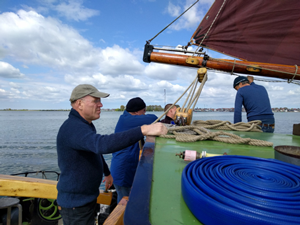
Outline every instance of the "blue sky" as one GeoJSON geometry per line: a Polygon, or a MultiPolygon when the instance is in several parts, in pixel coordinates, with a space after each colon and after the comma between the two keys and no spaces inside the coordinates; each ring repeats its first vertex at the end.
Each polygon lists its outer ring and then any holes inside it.
{"type": "MultiPolygon", "coordinates": [[[[76,85],[84,83],[92,84],[100,90],[109,93],[109,97],[103,100],[104,108],[117,108],[121,105],[125,105],[130,98],[139,96],[144,99],[147,105],[164,105],[164,89],[166,89],[166,103],[173,103],[186,89],[196,75],[196,69],[191,69],[153,63],[148,64],[142,61],[144,44],[173,20],[195,1],[187,0],[119,0],[111,1],[73,0],[1,0],[0,8],[0,109],[70,109],[70,104],[68,100],[72,90],[76,85]]],[[[151,42],[150,44],[168,46],[186,45],[194,31],[213,2],[212,0],[200,0],[195,7],[182,18],[151,42]]],[[[232,87],[232,83],[235,77],[224,73],[209,72],[207,81],[196,107],[233,107],[236,92],[232,87]]],[[[300,107],[300,86],[293,84],[256,82],[265,86],[268,91],[272,107],[300,107]]],[[[217,53],[207,50],[208,54],[213,57],[222,57],[217,53]]]]}

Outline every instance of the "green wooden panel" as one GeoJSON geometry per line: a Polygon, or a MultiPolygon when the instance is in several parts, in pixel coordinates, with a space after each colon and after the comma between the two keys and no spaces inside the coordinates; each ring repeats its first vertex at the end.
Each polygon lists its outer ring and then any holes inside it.
{"type": "MultiPolygon", "coordinates": [[[[190,143],[177,142],[173,139],[156,138],[154,160],[153,175],[150,206],[150,222],[154,225],[189,224],[201,224],[193,215],[189,210],[184,201],[181,194],[181,175],[184,168],[188,163],[174,154],[188,150],[195,150],[198,152],[206,151],[207,153],[222,154],[225,152],[230,155],[241,155],[265,158],[274,158],[274,151],[273,147],[263,147],[235,144],[230,144],[213,141],[201,141],[190,143]]],[[[300,146],[300,136],[250,132],[229,132],[239,135],[240,137],[264,140],[273,142],[273,146],[282,145],[289,145],[300,146]]]]}

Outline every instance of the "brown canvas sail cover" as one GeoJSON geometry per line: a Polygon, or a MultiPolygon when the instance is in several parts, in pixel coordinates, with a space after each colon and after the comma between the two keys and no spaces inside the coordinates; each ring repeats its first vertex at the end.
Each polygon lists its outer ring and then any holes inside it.
{"type": "MultiPolygon", "coordinates": [[[[300,0],[227,0],[211,29],[204,41],[202,42],[202,46],[238,58],[250,61],[290,65],[300,65],[300,0]]],[[[216,0],[198,27],[193,36],[197,45],[201,42],[203,38],[216,16],[224,0],[216,0]]]]}

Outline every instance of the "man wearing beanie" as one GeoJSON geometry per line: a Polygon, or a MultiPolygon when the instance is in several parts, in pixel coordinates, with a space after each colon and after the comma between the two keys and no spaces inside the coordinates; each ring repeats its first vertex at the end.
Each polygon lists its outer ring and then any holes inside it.
{"type": "Polygon", "coordinates": [[[100,118],[102,104],[101,99],[110,95],[99,91],[91,85],[87,84],[82,84],[75,87],[72,92],[70,100],[72,108],[69,114],[69,118],[63,123],[59,130],[57,137],[57,147],[58,165],[61,171],[57,187],[58,192],[57,201],[64,225],[94,225],[95,221],[95,217],[96,201],[99,194],[99,187],[104,173],[107,189],[113,184],[113,179],[102,155],[112,153],[123,149],[136,143],[146,135],[159,135],[168,133],[166,127],[160,123],[149,125],[136,126],[132,129],[127,129],[126,131],[108,135],[97,134],[96,129],[92,122],[100,118]]]}
{"type": "Polygon", "coordinates": [[[242,105],[246,109],[248,122],[255,120],[259,120],[262,121],[261,127],[263,132],[267,132],[272,133],[274,132],[275,124],[274,114],[273,114],[270,103],[267,91],[264,87],[260,85],[256,85],[253,81],[253,76],[247,76],[249,77],[240,76],[234,79],[233,88],[237,90],[235,102],[234,117],[234,123],[242,122],[242,105]]]}
{"type": "MultiPolygon", "coordinates": [[[[139,159],[139,150],[140,152],[139,141],[130,146],[123,149],[123,150],[113,153],[110,170],[114,180],[114,185],[116,189],[118,196],[118,202],[125,196],[129,196],[134,177],[138,163],[139,159]]],[[[149,114],[145,115],[146,111],[146,104],[141,98],[137,97],[129,100],[126,106],[126,109],[119,119],[115,129],[115,133],[123,132],[133,128],[147,124],[150,124],[156,120],[157,116],[153,114],[149,114]]],[[[143,141],[143,138],[140,139],[143,141]]]]}

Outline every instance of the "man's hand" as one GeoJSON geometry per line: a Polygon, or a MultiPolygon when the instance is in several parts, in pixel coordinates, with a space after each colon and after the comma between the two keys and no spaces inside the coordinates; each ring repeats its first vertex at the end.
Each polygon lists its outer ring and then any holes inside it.
{"type": "Polygon", "coordinates": [[[113,178],[110,174],[109,176],[105,176],[105,179],[104,177],[103,182],[107,182],[105,184],[105,190],[107,190],[112,186],[113,182],[113,178]]]}
{"type": "Polygon", "coordinates": [[[159,122],[154,124],[148,125],[143,125],[141,128],[141,132],[142,130],[143,135],[147,136],[148,135],[157,136],[167,134],[168,130],[165,125],[162,125],[164,124],[159,122]]]}

